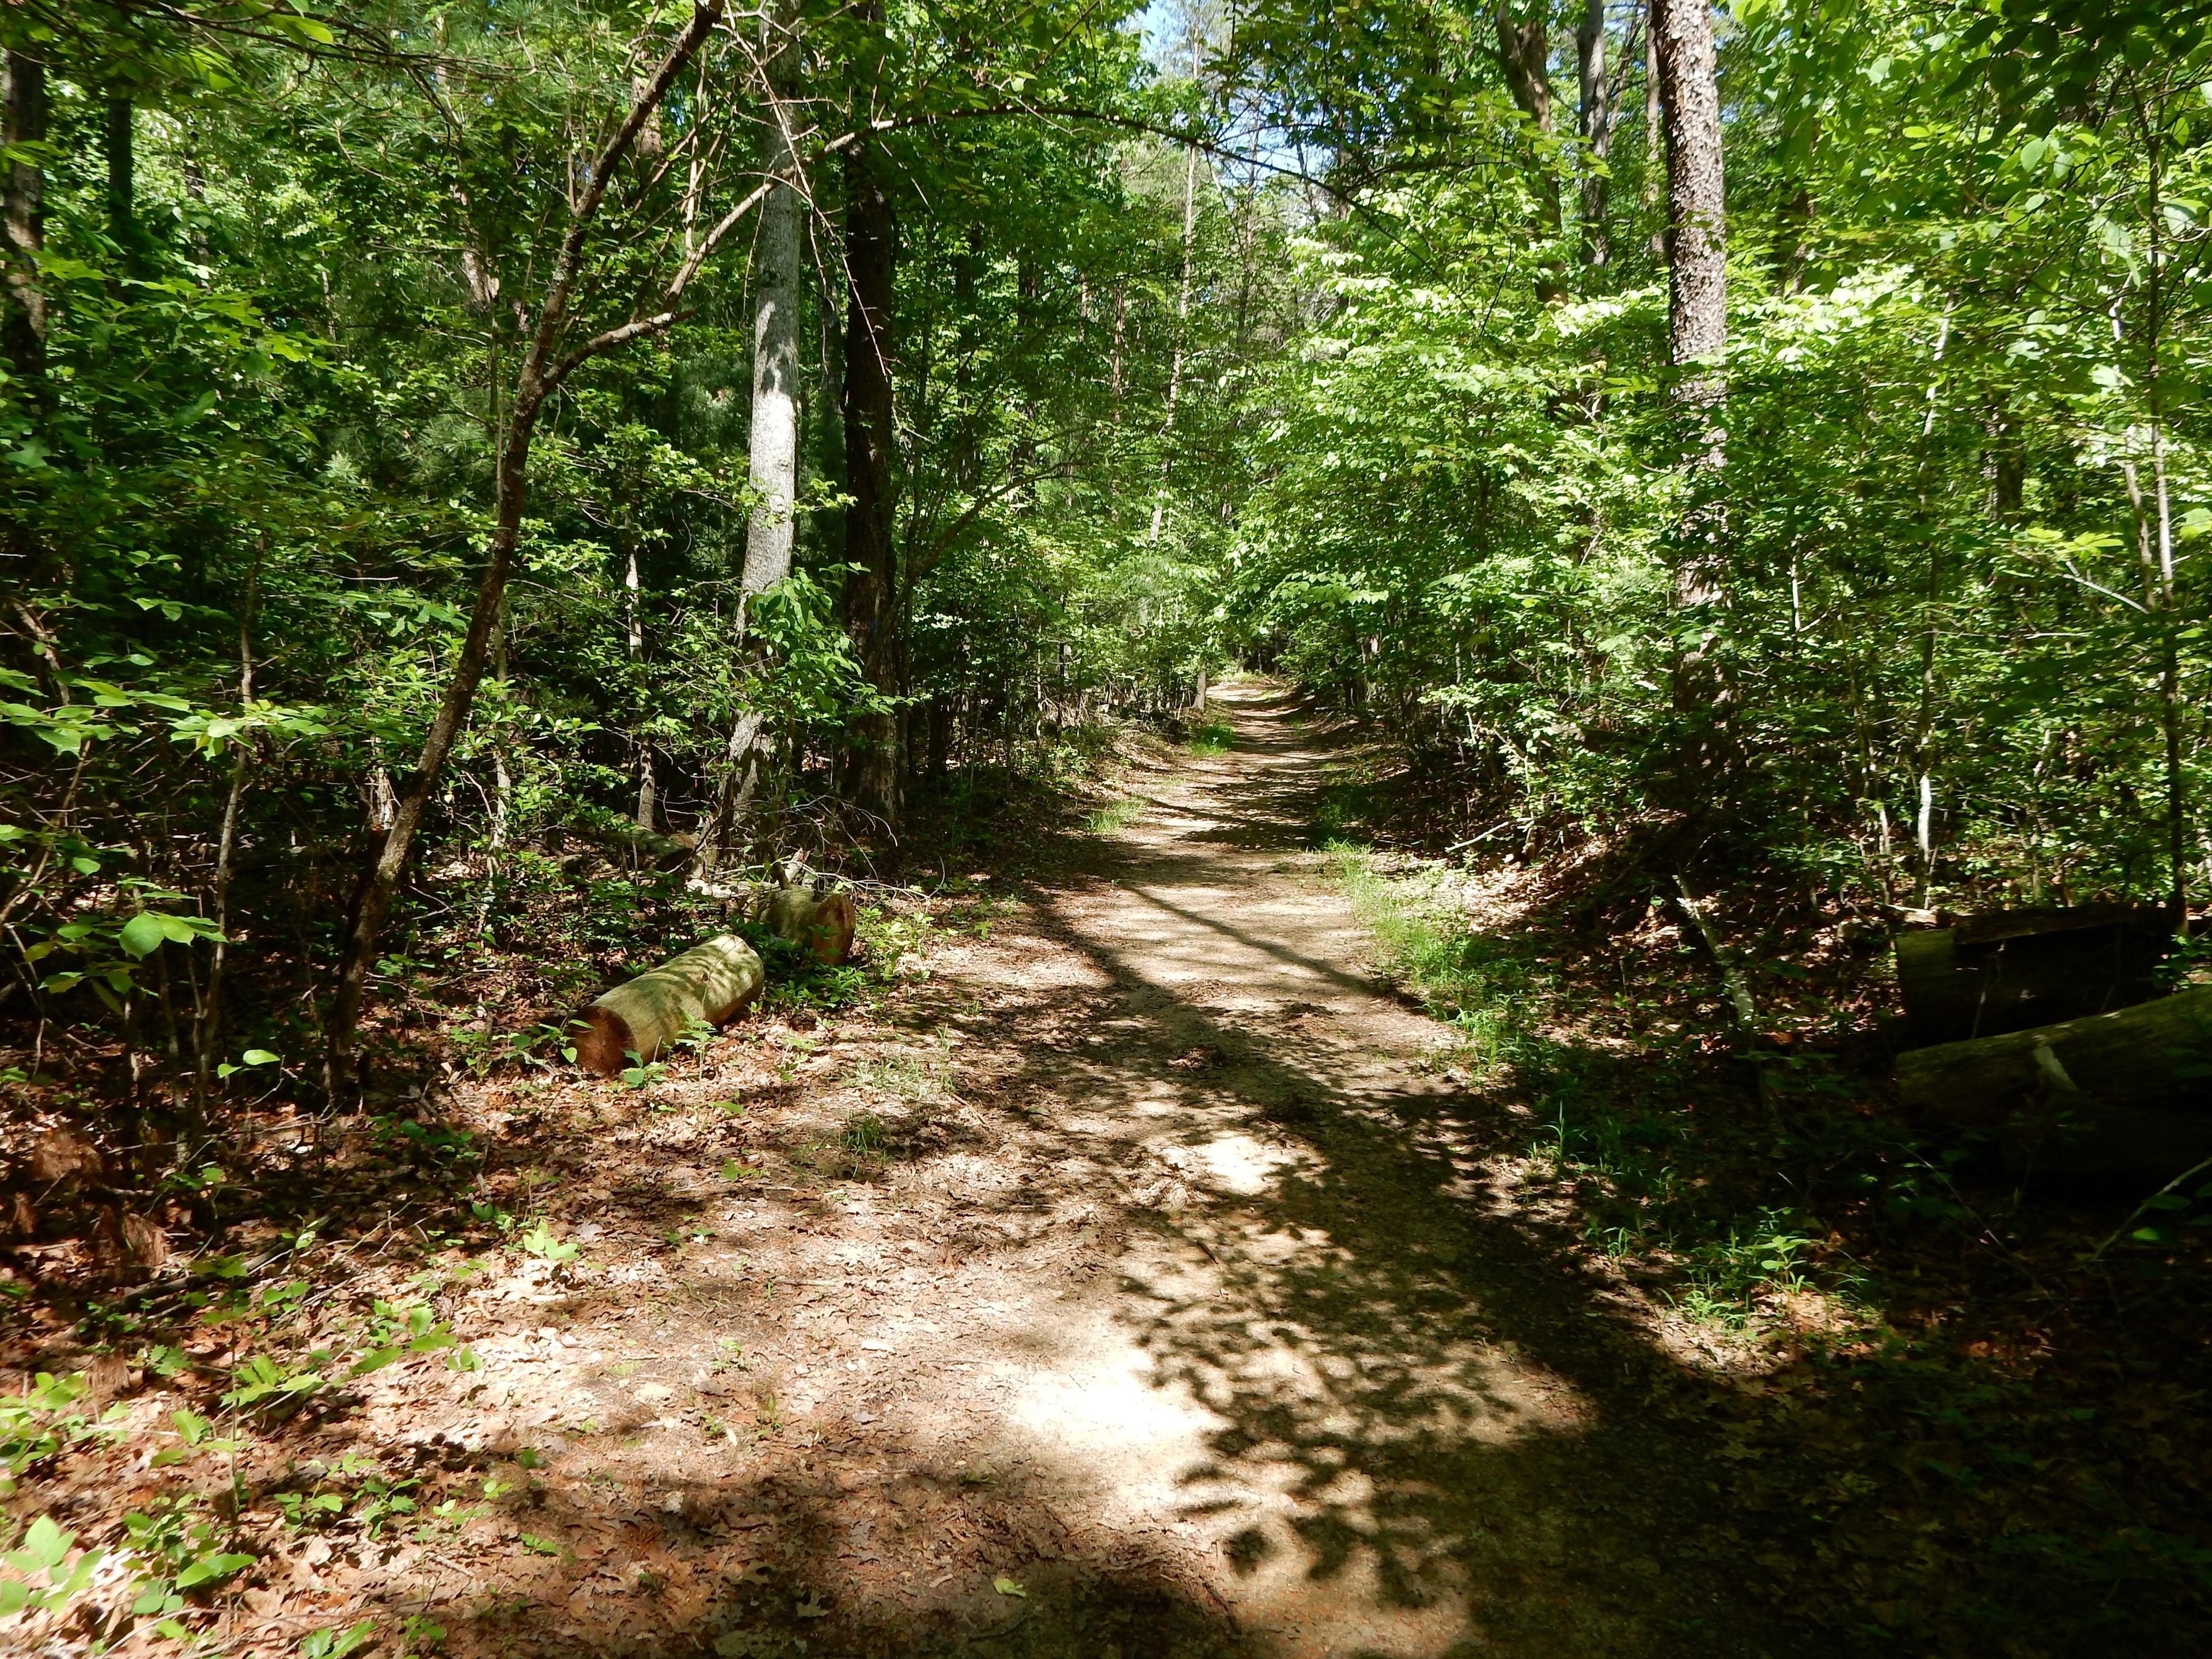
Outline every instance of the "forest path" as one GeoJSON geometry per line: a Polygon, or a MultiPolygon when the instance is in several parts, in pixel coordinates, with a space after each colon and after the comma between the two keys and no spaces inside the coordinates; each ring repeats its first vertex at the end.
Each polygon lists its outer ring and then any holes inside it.
{"type": "Polygon", "coordinates": [[[1696,1380],[1664,1356],[1501,1194],[1486,1153],[1534,1139],[1533,1115],[1464,1094],[1443,1069],[1449,1037],[1361,967],[1371,945],[1303,834],[1328,750],[1271,687],[1244,681],[1221,694],[1234,747],[1151,775],[1140,817],[1000,904],[988,930],[933,946],[929,971],[861,1031],[769,1031],[747,1050],[789,1055],[737,1130],[702,1104],[730,1083],[668,1088],[634,1126],[564,1147],[596,1283],[530,1293],[568,1323],[481,1344],[496,1455],[589,1413],[545,1468],[532,1532],[558,1559],[511,1554],[504,1592],[569,1618],[505,1627],[507,1650],[781,1653],[1437,1656],[1483,1652],[1551,1658],[1776,1652],[1738,1587],[1745,1543],[1710,1526],[1696,1380]],[[822,1182],[880,1132],[895,1158],[870,1178],[822,1182]]]}

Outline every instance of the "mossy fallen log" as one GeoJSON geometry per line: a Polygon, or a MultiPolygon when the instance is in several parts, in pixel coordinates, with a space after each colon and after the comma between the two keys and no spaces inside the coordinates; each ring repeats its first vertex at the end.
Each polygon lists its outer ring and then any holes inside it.
{"type": "Polygon", "coordinates": [[[762,912],[762,921],[775,935],[806,949],[818,962],[830,966],[844,961],[852,950],[857,920],[855,905],[849,894],[840,892],[817,895],[798,887],[780,887],[769,893],[762,912]]]}
{"type": "Polygon", "coordinates": [[[2212,1152],[2212,985],[2106,1012],[2023,1030],[1908,1051],[1899,1057],[1897,1070],[1902,1102],[1909,1112],[1929,1122],[1955,1128],[1995,1130],[2010,1167],[2088,1179],[2163,1179],[2212,1152]]]}
{"type": "Polygon", "coordinates": [[[719,936],[598,997],[580,1012],[574,1032],[577,1063],[604,1076],[623,1071],[631,1053],[650,1061],[694,1024],[720,1025],[735,1016],[758,994],[765,980],[760,956],[737,935],[719,936]]]}

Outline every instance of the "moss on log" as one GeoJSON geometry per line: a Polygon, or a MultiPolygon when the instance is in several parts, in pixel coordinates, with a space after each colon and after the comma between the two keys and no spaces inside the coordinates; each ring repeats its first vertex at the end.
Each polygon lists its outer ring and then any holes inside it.
{"type": "Polygon", "coordinates": [[[622,1071],[633,1051],[642,1060],[653,1060],[695,1022],[718,1025],[732,1018],[758,994],[765,980],[762,959],[742,939],[725,933],[599,996],[582,1011],[576,1036],[577,1063],[604,1076],[622,1071]]]}
{"type": "Polygon", "coordinates": [[[1901,1099],[1908,1110],[1926,1120],[1957,1127],[1996,1130],[2010,1164],[2092,1178],[2165,1178],[2212,1150],[2212,985],[2122,1009],[2025,1030],[1907,1051],[1897,1061],[1901,1099]]]}
{"type": "Polygon", "coordinates": [[[851,951],[857,921],[855,904],[848,893],[831,893],[817,896],[800,888],[779,888],[769,893],[763,912],[763,921],[779,937],[802,946],[824,965],[843,962],[851,951]]]}

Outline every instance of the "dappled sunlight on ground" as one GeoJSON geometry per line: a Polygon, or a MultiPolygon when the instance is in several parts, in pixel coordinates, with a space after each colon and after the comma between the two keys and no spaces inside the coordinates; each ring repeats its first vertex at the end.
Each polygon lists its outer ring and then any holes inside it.
{"type": "Polygon", "coordinates": [[[1479,1652],[1544,1659],[1784,1654],[1734,1589],[1743,1545],[1713,1508],[1700,1379],[1500,1192],[1538,1126],[1525,1105],[1469,1090],[1449,1065],[1454,1039],[1377,979],[1364,931],[1303,834],[1326,752],[1270,690],[1248,684],[1224,696],[1237,744],[1152,776],[1134,823],[1076,849],[1047,882],[996,902],[988,927],[938,937],[890,1003],[870,1018],[750,1028],[647,1090],[571,1081],[463,1090],[453,1111],[498,1145],[496,1189],[547,1232],[548,1250],[434,1256],[433,1291],[481,1369],[452,1375],[416,1360],[366,1380],[352,1412],[297,1427],[258,1486],[312,1487],[349,1451],[373,1453],[427,1518],[302,1539],[260,1520],[283,1571],[241,1610],[236,1646],[272,1653],[355,1611],[434,1620],[450,1656],[991,1654],[1052,1659],[1437,1659],[1479,1652]]]}

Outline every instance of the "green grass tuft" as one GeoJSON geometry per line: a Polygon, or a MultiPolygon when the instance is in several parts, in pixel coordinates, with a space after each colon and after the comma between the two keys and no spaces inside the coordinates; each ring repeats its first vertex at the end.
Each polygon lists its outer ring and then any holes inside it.
{"type": "Polygon", "coordinates": [[[1085,821],[1085,827],[1091,834],[1101,836],[1114,833],[1127,827],[1142,815],[1145,803],[1133,798],[1124,798],[1108,804],[1090,813],[1085,821]]]}

